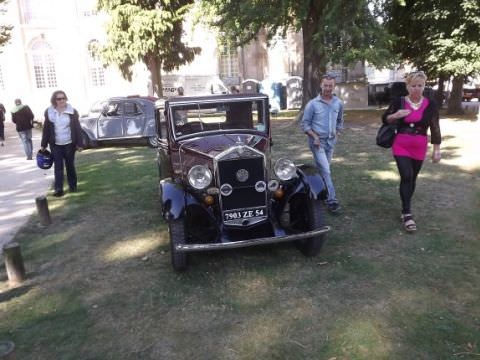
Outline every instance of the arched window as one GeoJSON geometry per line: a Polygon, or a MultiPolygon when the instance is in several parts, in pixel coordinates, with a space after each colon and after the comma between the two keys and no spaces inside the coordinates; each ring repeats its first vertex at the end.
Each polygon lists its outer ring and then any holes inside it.
{"type": "Polygon", "coordinates": [[[100,87],[105,85],[104,67],[96,51],[99,49],[99,44],[97,40],[91,40],[88,45],[88,72],[91,86],[96,87],[100,87]]]}
{"type": "Polygon", "coordinates": [[[55,61],[52,49],[50,45],[46,42],[42,40],[38,40],[33,43],[31,47],[31,57],[36,85],[37,88],[52,88],[57,87],[56,70],[55,65],[55,61]]]}

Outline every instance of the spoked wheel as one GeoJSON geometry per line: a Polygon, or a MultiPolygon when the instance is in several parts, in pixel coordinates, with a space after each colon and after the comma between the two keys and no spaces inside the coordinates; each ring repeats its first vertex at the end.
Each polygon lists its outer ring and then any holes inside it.
{"type": "Polygon", "coordinates": [[[187,253],[176,250],[176,245],[184,244],[186,235],[184,223],[183,219],[178,219],[169,221],[170,244],[171,256],[172,265],[175,271],[179,271],[180,272],[186,270],[187,266],[187,253]]]}
{"type": "MultiPolygon", "coordinates": [[[[305,231],[314,230],[324,227],[324,211],[320,200],[311,199],[307,199],[307,206],[305,206],[301,209],[299,208],[295,209],[302,212],[301,216],[303,216],[305,221],[305,231]]],[[[322,248],[325,242],[325,233],[311,238],[297,241],[297,246],[302,253],[303,254],[308,257],[312,257],[318,255],[322,248]]]]}

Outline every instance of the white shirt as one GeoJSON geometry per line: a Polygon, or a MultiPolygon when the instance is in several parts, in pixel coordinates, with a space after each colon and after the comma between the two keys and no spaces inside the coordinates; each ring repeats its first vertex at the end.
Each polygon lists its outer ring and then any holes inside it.
{"type": "Polygon", "coordinates": [[[71,143],[72,141],[70,123],[70,118],[69,114],[73,114],[73,108],[69,105],[67,105],[67,108],[61,113],[56,109],[52,107],[49,110],[49,115],[50,121],[54,124],[55,138],[55,145],[66,145],[71,143]]]}

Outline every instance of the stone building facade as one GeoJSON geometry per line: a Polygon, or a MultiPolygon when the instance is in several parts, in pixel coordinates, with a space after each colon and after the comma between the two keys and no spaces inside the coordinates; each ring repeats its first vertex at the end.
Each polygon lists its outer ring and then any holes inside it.
{"type": "MultiPolygon", "coordinates": [[[[94,43],[102,44],[106,39],[105,27],[108,17],[96,11],[96,0],[10,0],[7,4],[6,13],[1,16],[3,22],[14,26],[10,43],[4,46],[0,55],[0,102],[10,109],[15,98],[20,98],[33,109],[37,118],[42,118],[44,109],[48,106],[51,93],[60,88],[68,94],[71,103],[85,114],[92,103],[104,97],[136,94],[153,96],[149,73],[143,64],[136,64],[132,81],[128,82],[122,78],[119,71],[113,66],[104,68],[99,59],[92,55],[91,48],[94,43]]],[[[218,76],[228,88],[234,87],[240,90],[245,80],[268,81],[286,84],[290,80],[303,77],[303,51],[301,34],[289,32],[285,38],[278,38],[268,45],[264,34],[260,33],[257,40],[241,48],[230,48],[221,44],[221,39],[206,29],[189,27],[187,23],[186,39],[190,45],[200,46],[203,52],[190,64],[182,67],[173,74],[184,76],[218,76]]],[[[344,99],[347,108],[359,108],[367,106],[367,86],[364,67],[360,64],[350,69],[333,68],[338,74],[338,95],[344,99]]]]}

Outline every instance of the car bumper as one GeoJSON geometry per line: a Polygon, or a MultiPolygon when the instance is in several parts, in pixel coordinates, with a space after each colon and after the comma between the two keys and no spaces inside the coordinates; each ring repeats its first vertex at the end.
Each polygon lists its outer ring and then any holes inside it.
{"type": "Polygon", "coordinates": [[[251,239],[232,242],[220,243],[198,244],[179,244],[175,247],[178,252],[191,252],[204,251],[228,249],[239,248],[259,245],[292,241],[310,238],[321,235],[331,230],[330,226],[324,226],[322,228],[298,234],[260,238],[251,239]]]}

